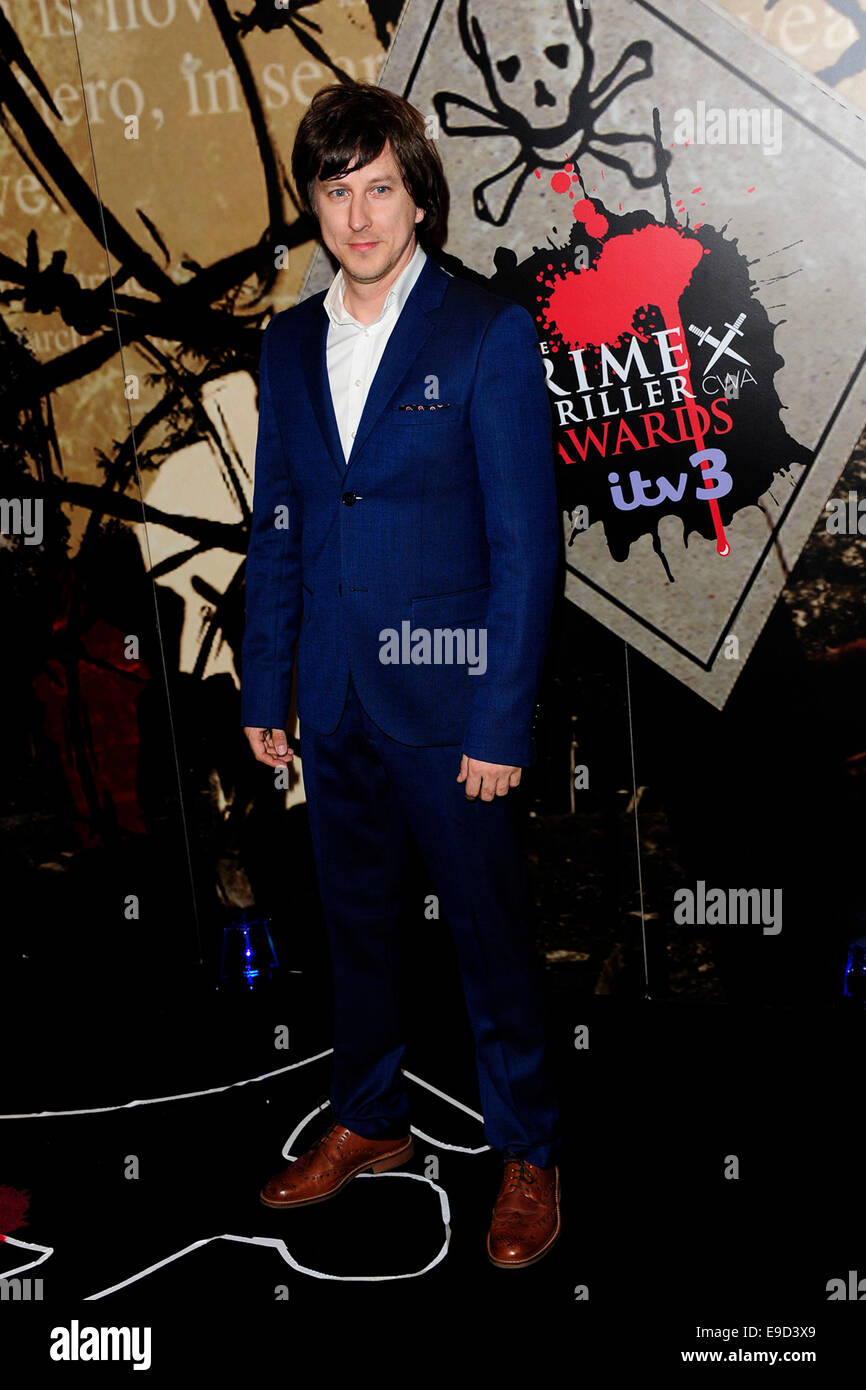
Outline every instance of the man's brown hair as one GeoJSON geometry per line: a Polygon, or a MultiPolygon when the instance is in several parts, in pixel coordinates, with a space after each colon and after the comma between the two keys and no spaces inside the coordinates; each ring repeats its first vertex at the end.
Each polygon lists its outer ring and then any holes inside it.
{"type": "Polygon", "coordinates": [[[355,82],[327,86],[316,93],[298,127],[292,154],[292,173],[297,192],[305,211],[318,222],[314,194],[316,178],[326,179],[353,172],[375,160],[389,141],[406,188],[416,206],[425,210],[425,216],[415,227],[419,239],[442,245],[448,197],[444,171],[434,141],[425,134],[425,122],[421,113],[400,95],[372,84],[355,82]]]}

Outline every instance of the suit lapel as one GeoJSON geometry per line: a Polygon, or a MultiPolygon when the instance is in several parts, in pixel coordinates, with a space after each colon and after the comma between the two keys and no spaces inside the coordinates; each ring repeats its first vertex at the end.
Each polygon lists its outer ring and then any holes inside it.
{"type": "Polygon", "coordinates": [[[310,351],[303,353],[303,367],[313,411],[318,421],[335,467],[342,477],[345,472],[346,466],[333,404],[327,368],[327,330],[330,320],[321,303],[315,315],[311,336],[310,351]]]}
{"type": "Polygon", "coordinates": [[[396,389],[409,371],[433,329],[433,325],[424,313],[414,307],[410,294],[391,333],[370,386],[349,457],[346,472],[351,468],[364,444],[396,389]]]}
{"type": "Polygon", "coordinates": [[[441,303],[449,278],[428,253],[426,261],[389,337],[370,386],[347,463],[344,456],[332,398],[327,368],[327,331],[330,320],[321,302],[316,314],[310,353],[304,355],[303,365],[313,408],[320,425],[335,467],[342,478],[348,473],[369,435],[401,381],[409,371],[435,326],[427,314],[441,303]]]}

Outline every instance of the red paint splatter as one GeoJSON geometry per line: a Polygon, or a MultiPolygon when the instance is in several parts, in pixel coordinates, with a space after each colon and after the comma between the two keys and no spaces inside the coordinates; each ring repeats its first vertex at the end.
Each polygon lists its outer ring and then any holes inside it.
{"type": "Polygon", "coordinates": [[[594,265],[577,274],[571,272],[560,278],[550,297],[548,312],[548,327],[555,328],[574,347],[614,343],[625,334],[633,332],[633,322],[638,311],[651,303],[657,306],[666,324],[678,319],[678,301],[688,284],[703,249],[695,240],[680,235],[672,228],[652,224],[629,234],[617,237],[603,247],[594,265]]]}
{"type": "Polygon", "coordinates": [[[748,193],[751,193],[755,191],[756,191],[756,186],[753,186],[745,191],[748,193]]]}
{"type": "MultiPolygon", "coordinates": [[[[676,339],[670,344],[676,359],[686,356],[685,330],[680,318],[679,301],[706,249],[691,237],[682,235],[675,228],[652,224],[605,243],[594,265],[562,276],[550,295],[546,315],[548,329],[557,331],[573,348],[616,343],[622,336],[632,333],[646,343],[648,334],[634,326],[639,310],[655,305],[668,329],[679,331],[680,352],[676,351],[676,339]]],[[[697,452],[706,447],[698,409],[692,397],[690,371],[682,368],[686,388],[685,406],[697,452]]],[[[716,501],[709,499],[719,555],[730,552],[716,501]]],[[[597,217],[609,226],[588,200],[582,200],[597,217]]],[[[709,471],[709,463],[702,463],[702,472],[709,471]]]]}
{"type": "Polygon", "coordinates": [[[589,235],[601,239],[609,229],[609,224],[606,218],[597,210],[589,199],[585,198],[575,203],[573,210],[573,214],[576,220],[583,222],[589,235]]]}
{"type": "Polygon", "coordinates": [[[25,1190],[21,1191],[13,1187],[0,1185],[0,1227],[4,1233],[9,1233],[27,1224],[25,1215],[29,1207],[29,1196],[25,1190]]]}
{"type": "Polygon", "coordinates": [[[572,180],[567,173],[558,171],[552,175],[550,182],[550,186],[555,193],[562,193],[568,191],[572,180]]]}

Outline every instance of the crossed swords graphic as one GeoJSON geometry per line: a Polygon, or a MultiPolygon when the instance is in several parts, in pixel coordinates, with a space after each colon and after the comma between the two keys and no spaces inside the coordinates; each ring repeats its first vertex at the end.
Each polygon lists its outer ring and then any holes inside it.
{"type": "Polygon", "coordinates": [[[697,336],[701,345],[705,342],[716,349],[714,354],[704,370],[705,377],[721,356],[726,355],[749,367],[750,363],[730,346],[736,336],[743,336],[740,325],[745,321],[746,313],[741,313],[732,325],[726,322],[724,326],[728,331],[722,339],[714,337],[709,326],[703,331],[693,324],[689,326],[689,331],[697,336]]]}

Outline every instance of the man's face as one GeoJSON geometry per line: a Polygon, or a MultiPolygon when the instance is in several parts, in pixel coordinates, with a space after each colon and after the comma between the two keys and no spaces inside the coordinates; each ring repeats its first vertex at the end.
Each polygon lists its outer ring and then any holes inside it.
{"type": "Polygon", "coordinates": [[[373,283],[385,277],[402,260],[407,262],[414,249],[415,226],[424,217],[424,210],[416,207],[405,187],[390,145],[387,140],[380,155],[364,167],[340,177],[315,181],[315,198],[322,238],[327,248],[338,261],[347,279],[360,283],[373,283]]]}

